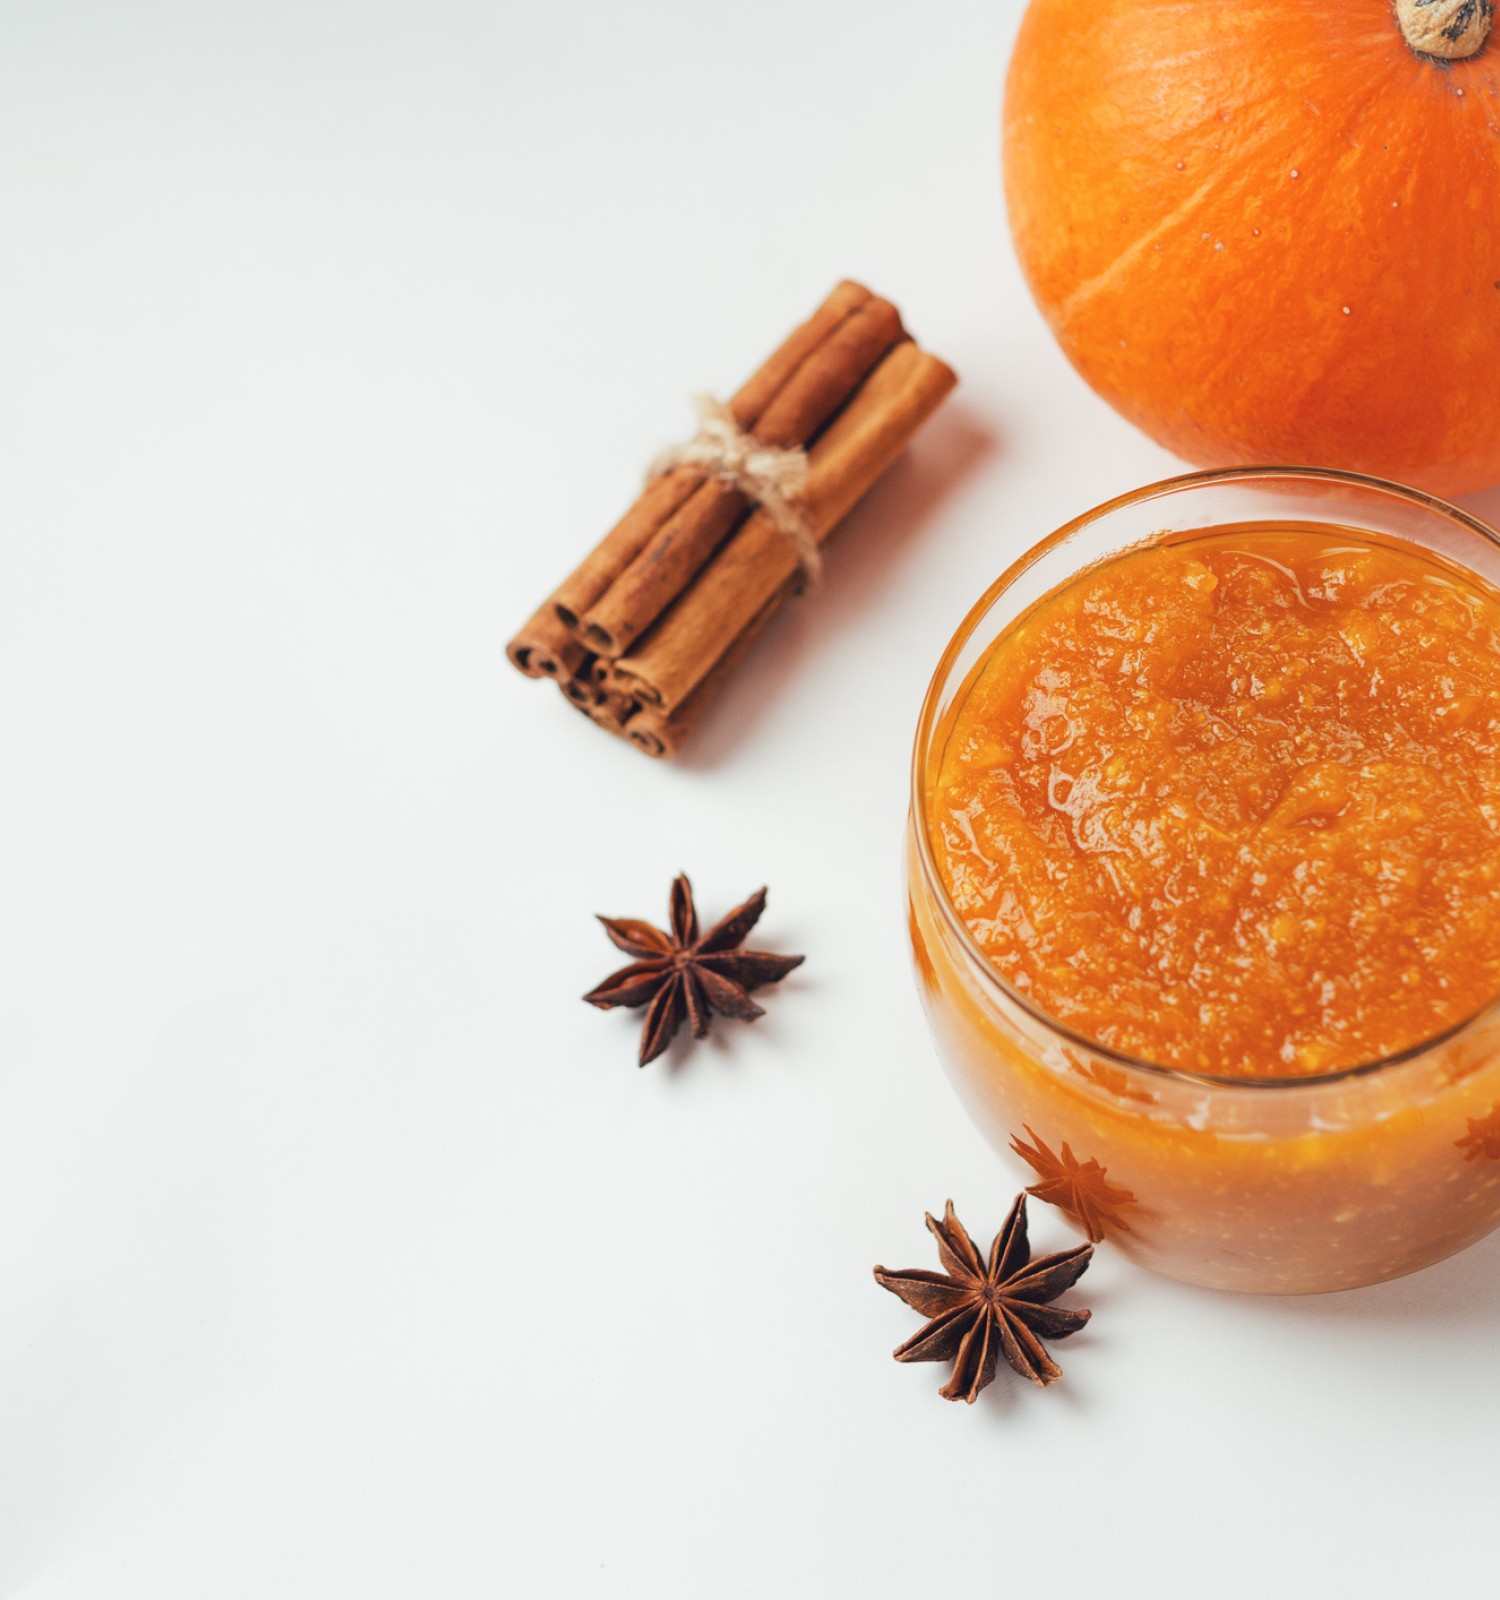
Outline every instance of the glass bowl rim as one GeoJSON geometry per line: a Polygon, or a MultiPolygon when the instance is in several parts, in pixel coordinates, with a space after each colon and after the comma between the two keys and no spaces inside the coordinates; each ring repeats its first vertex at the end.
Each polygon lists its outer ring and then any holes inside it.
{"type": "Polygon", "coordinates": [[[924,769],[936,728],[938,701],[958,656],[997,599],[1029,569],[1082,528],[1120,509],[1189,489],[1234,483],[1273,480],[1318,482],[1375,491],[1439,515],[1500,548],[1500,533],[1463,509],[1423,491],[1375,476],[1331,468],[1262,465],[1201,470],[1162,479],[1108,499],[1064,523],[1007,566],[969,609],[947,644],[931,677],[918,718],[911,765],[910,811],[922,884],[985,987],[1016,1006],[1054,1035],[1127,1071],[1210,1089],[1267,1092],[1309,1089],[1363,1078],[1413,1061],[1446,1044],[1500,1010],[1500,995],[1444,1030],[1389,1055],[1321,1074],[1283,1077],[1242,1077],[1205,1073],[1158,1063],[1117,1050],[1068,1026],[1011,985],[989,961],[951,903],[932,854],[925,803],[924,769]]]}

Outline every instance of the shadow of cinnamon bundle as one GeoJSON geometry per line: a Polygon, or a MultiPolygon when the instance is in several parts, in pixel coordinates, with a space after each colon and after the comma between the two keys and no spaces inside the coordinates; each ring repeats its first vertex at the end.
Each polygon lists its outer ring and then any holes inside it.
{"type": "Polygon", "coordinates": [[[506,647],[511,662],[527,676],[553,679],[569,701],[599,725],[654,757],[672,758],[780,606],[816,575],[817,550],[866,491],[883,474],[958,381],[949,366],[913,342],[893,304],[846,280],[776,350],[724,408],[709,407],[700,437],[668,457],[621,520],[539,608],[506,647]]]}

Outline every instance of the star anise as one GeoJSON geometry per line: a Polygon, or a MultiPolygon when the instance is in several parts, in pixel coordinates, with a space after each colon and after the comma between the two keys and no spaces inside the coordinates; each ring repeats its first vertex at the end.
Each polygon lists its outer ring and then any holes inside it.
{"type": "Polygon", "coordinates": [[[1500,1159],[1500,1104],[1496,1104],[1483,1118],[1467,1118],[1468,1130],[1467,1135],[1454,1142],[1456,1148],[1464,1149],[1466,1162],[1488,1159],[1493,1160],[1500,1159]]]}
{"type": "Polygon", "coordinates": [[[599,918],[612,942],[636,960],[608,977],[582,998],[601,1009],[648,1006],[638,1055],[641,1067],[663,1054],[684,1021],[691,1021],[693,1036],[701,1039],[710,1032],[712,1012],[752,1021],[765,1013],[749,996],[751,990],[778,981],[803,962],[804,956],[783,956],[739,948],[764,911],[767,893],[764,887],[702,934],[687,875],[679,875],[671,886],[669,933],[640,920],[599,918]]]}
{"type": "Polygon", "coordinates": [[[1024,1131],[1036,1142],[1033,1148],[1015,1135],[1010,1147],[1037,1171],[1041,1181],[1028,1187],[1027,1192],[1044,1202],[1058,1206],[1076,1221],[1091,1242],[1101,1242],[1111,1228],[1117,1232],[1134,1232],[1122,1211],[1137,1202],[1134,1193],[1106,1181],[1106,1168],[1093,1158],[1080,1164],[1066,1141],[1062,1144],[1060,1156],[1056,1154],[1027,1126],[1024,1131]]]}
{"type": "Polygon", "coordinates": [[[1062,1376],[1040,1340],[1064,1338],[1084,1327],[1091,1312],[1052,1307],[1049,1303],[1075,1283],[1088,1266],[1094,1249],[1090,1243],[1032,1260],[1027,1235],[1026,1194],[1020,1194],[984,1260],[948,1202],[941,1223],[928,1214],[925,1223],[935,1237],[945,1274],[915,1269],[895,1273],[876,1266],[875,1280],[931,1320],[893,1353],[902,1362],[954,1360],[950,1381],[940,1391],[944,1398],[971,1403],[994,1378],[1002,1352],[1013,1370],[1042,1387],[1062,1376]]]}

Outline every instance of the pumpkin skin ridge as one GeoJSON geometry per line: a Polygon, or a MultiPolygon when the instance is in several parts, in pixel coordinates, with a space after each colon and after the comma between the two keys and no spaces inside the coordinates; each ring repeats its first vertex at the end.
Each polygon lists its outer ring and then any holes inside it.
{"type": "Polygon", "coordinates": [[[1139,239],[1126,247],[1104,270],[1078,285],[1063,303],[1048,313],[1049,320],[1061,335],[1080,310],[1135,260],[1170,233],[1180,222],[1210,198],[1221,195],[1225,185],[1235,181],[1231,174],[1215,173],[1203,182],[1176,208],[1139,239]]]}
{"type": "MultiPolygon", "coordinates": [[[[1296,458],[1296,447],[1292,439],[1299,431],[1299,418],[1319,408],[1329,380],[1341,363],[1337,348],[1301,345],[1297,367],[1290,376],[1283,374],[1279,387],[1278,412],[1287,441],[1273,443],[1274,456],[1268,458],[1258,440],[1226,438],[1221,448],[1233,449],[1232,464],[1245,465],[1267,459],[1289,461],[1296,458]]],[[[1254,357],[1235,347],[1226,345],[1201,368],[1201,383],[1183,393],[1183,410],[1190,411],[1194,402],[1232,380],[1236,370],[1255,370],[1254,357]]],[[[1380,105],[1369,85],[1364,85],[1346,108],[1326,113],[1342,138],[1352,138],[1360,121],[1380,115],[1380,105]]],[[[1237,172],[1222,177],[1212,198],[1231,203],[1250,191],[1251,178],[1242,166],[1237,172]]],[[[1354,463],[1354,470],[1371,471],[1363,456],[1354,463]]],[[[1418,129],[1418,139],[1425,138],[1425,130],[1418,129]]]]}
{"type": "Polygon", "coordinates": [[[1225,47],[1214,0],[1153,6],[1142,0],[1099,0],[1086,18],[1061,0],[1033,0],[1019,35],[1005,95],[1005,182],[1018,258],[1034,296],[1073,366],[1109,402],[1168,449],[1202,466],[1290,460],[1359,470],[1452,495],[1500,481],[1500,83],[1494,34],[1477,56],[1439,66],[1406,46],[1387,0],[1348,0],[1333,13],[1289,0],[1237,13],[1225,47]],[[1175,87],[1162,63],[1202,62],[1204,81],[1175,87]],[[1305,25],[1295,45],[1267,54],[1290,17],[1305,25]]]}

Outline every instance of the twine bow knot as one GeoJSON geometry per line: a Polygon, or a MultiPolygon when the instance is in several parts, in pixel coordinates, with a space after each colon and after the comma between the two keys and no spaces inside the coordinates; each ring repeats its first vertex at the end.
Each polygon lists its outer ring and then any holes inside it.
{"type": "Polygon", "coordinates": [[[822,574],[821,555],[811,524],[798,503],[808,478],[808,459],[804,449],[767,447],[739,426],[729,408],[708,394],[695,395],[700,430],[692,440],[664,449],[652,463],[647,476],[653,478],[677,467],[689,467],[725,480],[764,509],[774,525],[794,548],[806,584],[816,583],[822,574]]]}

